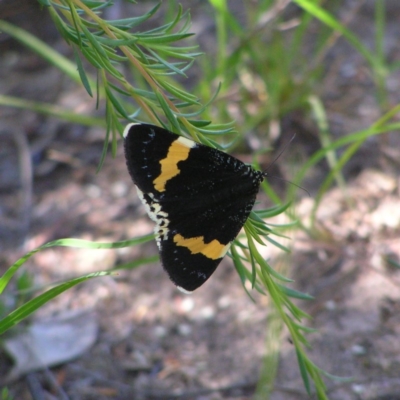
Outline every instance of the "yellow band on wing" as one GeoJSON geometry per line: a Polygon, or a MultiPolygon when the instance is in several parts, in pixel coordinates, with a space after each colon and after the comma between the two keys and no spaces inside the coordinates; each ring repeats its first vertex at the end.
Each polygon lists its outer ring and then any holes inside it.
{"type": "Polygon", "coordinates": [[[178,162],[186,160],[189,156],[190,151],[196,144],[195,142],[185,138],[181,137],[174,141],[170,146],[168,153],[166,157],[160,161],[161,167],[161,173],[153,182],[156,190],[160,192],[165,191],[165,186],[167,181],[178,175],[180,171],[178,167],[178,162]]]}
{"type": "Polygon", "coordinates": [[[190,238],[187,239],[180,235],[181,234],[176,234],[173,239],[174,243],[175,243],[179,246],[186,247],[192,254],[196,254],[200,253],[209,258],[215,260],[223,257],[226,253],[230,246],[230,242],[226,245],[221,244],[218,240],[215,239],[208,243],[204,243],[204,237],[202,236],[190,238]]]}

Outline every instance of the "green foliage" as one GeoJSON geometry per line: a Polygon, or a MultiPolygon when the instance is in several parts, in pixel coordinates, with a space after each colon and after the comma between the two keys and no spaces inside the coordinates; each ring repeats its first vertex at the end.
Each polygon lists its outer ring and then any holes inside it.
{"type": "MultiPolygon", "coordinates": [[[[100,243],[76,239],[61,239],[49,242],[30,252],[25,255],[13,264],[0,279],[0,295],[2,293],[22,265],[30,258],[39,251],[52,247],[59,246],[80,248],[93,249],[114,249],[133,246],[145,243],[153,239],[154,235],[148,235],[125,241],[110,243],[100,243]]],[[[97,272],[80,277],[55,286],[54,288],[48,290],[34,298],[26,301],[5,317],[0,320],[0,335],[2,334],[25,319],[42,306],[49,301],[53,299],[63,292],[89,279],[112,274],[112,272],[97,272]]],[[[142,260],[138,260],[128,265],[123,265],[118,268],[135,268],[145,263],[154,262],[154,258],[147,258],[142,260]]],[[[31,281],[24,277],[27,273],[23,273],[17,282],[21,294],[26,288],[26,281],[29,281],[30,289],[32,289],[30,283],[31,281]]]]}
{"type": "MultiPolygon", "coordinates": [[[[288,201],[283,201],[265,181],[261,188],[277,205],[269,209],[253,211],[245,226],[245,235],[234,242],[229,253],[246,291],[252,288],[270,297],[273,307],[269,320],[268,334],[276,341],[285,325],[291,335],[304,385],[309,394],[314,392],[318,399],[327,399],[323,375],[327,375],[310,360],[305,351],[308,345],[305,335],[313,331],[301,322],[309,317],[291,299],[311,300],[310,296],[287,287],[292,282],[284,274],[270,266],[260,253],[259,246],[274,244],[289,254],[288,249],[271,236],[282,237],[288,230],[300,227],[315,236],[315,215],[324,195],[334,181],[344,189],[346,184],[341,172],[344,166],[368,138],[400,128],[399,123],[389,122],[399,112],[400,106],[389,108],[385,86],[386,76],[399,65],[389,65],[385,59],[382,46],[385,26],[383,0],[376,1],[376,51],[367,49],[359,39],[317,1],[293,0],[300,7],[296,25],[289,33],[283,28],[284,20],[276,2],[265,0],[244,4],[244,23],[235,17],[224,0],[210,0],[217,28],[217,47],[215,61],[209,54],[201,58],[203,76],[191,92],[178,83],[178,78],[185,78],[190,67],[200,54],[193,42],[189,14],[180,7],[170,8],[164,23],[147,31],[142,25],[157,14],[160,4],[141,16],[110,21],[101,18],[101,9],[110,6],[111,2],[80,0],[38,0],[51,16],[60,33],[73,50],[75,64],[27,33],[1,20],[0,30],[21,41],[85,88],[89,96],[95,96],[105,110],[105,121],[87,116],[77,116],[48,104],[40,104],[0,95],[0,105],[27,108],[82,124],[105,126],[106,132],[103,153],[99,164],[100,168],[110,146],[114,155],[122,128],[121,120],[134,120],[140,116],[173,131],[186,134],[207,145],[222,149],[238,142],[233,116],[239,120],[242,132],[263,131],[267,135],[280,127],[281,117],[293,110],[311,110],[319,128],[321,147],[297,172],[294,182],[300,184],[311,167],[325,157],[331,170],[317,193],[310,225],[297,221],[290,206],[295,196],[296,187],[289,188],[288,201]],[[322,101],[315,93],[315,86],[320,82],[324,55],[331,44],[333,33],[341,35],[367,60],[373,75],[383,116],[373,126],[335,140],[331,136],[322,101]],[[304,46],[310,26],[316,19],[322,23],[313,54],[304,55],[304,46]],[[284,212],[292,216],[292,222],[278,227],[266,224],[265,220],[284,212]],[[229,112],[233,103],[239,114],[229,112]],[[344,150],[340,158],[335,152],[339,149],[344,150]],[[210,102],[215,106],[211,111],[210,102]]],[[[24,299],[23,303],[0,321],[0,334],[10,329],[57,295],[88,279],[110,273],[103,272],[84,276],[56,286],[34,298],[24,299]]],[[[0,278],[0,294],[4,290],[21,266],[38,251],[53,246],[68,246],[82,248],[116,248],[141,244],[154,238],[150,235],[124,242],[110,243],[96,243],[71,239],[63,239],[45,244],[21,258],[0,278]]],[[[279,343],[266,356],[256,397],[261,399],[273,391],[273,377],[278,358],[279,343]]],[[[118,267],[133,268],[155,261],[156,256],[118,267]]],[[[20,278],[19,288],[30,288],[30,279],[20,278]]]]}
{"type": "Polygon", "coordinates": [[[5,388],[2,388],[1,393],[1,400],[13,400],[14,398],[10,393],[7,387],[3,387],[5,388]]]}

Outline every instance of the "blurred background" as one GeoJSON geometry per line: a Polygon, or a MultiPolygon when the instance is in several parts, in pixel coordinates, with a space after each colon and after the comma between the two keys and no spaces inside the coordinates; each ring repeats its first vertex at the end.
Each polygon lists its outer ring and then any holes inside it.
{"type": "MultiPolygon", "coordinates": [[[[177,82],[206,103],[221,84],[220,93],[204,114],[218,124],[234,120],[238,138],[229,153],[249,163],[255,157],[265,169],[295,134],[295,139],[268,171],[274,191],[283,203],[295,188],[287,179],[311,192],[299,190],[293,202],[292,217],[299,222],[281,242],[291,250],[289,256],[272,245],[262,250],[270,265],[296,281],[291,287],[314,296],[314,300],[296,303],[313,317],[306,325],[318,330],[308,335],[310,359],[329,374],[354,378],[350,381],[325,379],[329,399],[400,400],[400,225],[399,178],[400,140],[397,114],[400,97],[400,5],[399,1],[347,0],[320,3],[336,23],[348,30],[346,35],[313,18],[292,1],[179,1],[184,11],[190,10],[192,37],[187,41],[203,53],[177,82]]],[[[4,399],[253,399],[290,400],[307,399],[293,344],[269,307],[269,298],[251,290],[252,300],[245,291],[229,257],[225,258],[211,279],[190,297],[176,290],[158,262],[84,282],[44,305],[29,322],[30,333],[21,337],[22,326],[6,332],[0,358],[0,376],[4,399]],[[22,344],[25,340],[34,348],[31,355],[22,344]]],[[[114,158],[109,150],[101,170],[97,172],[105,140],[105,104],[89,96],[83,87],[16,37],[5,22],[42,41],[73,62],[72,48],[61,38],[47,10],[36,1],[0,1],[0,270],[2,274],[20,257],[46,242],[69,237],[109,243],[151,233],[154,228],[137,196],[127,172],[120,139],[114,158]]],[[[95,250],[55,247],[40,252],[26,262],[0,299],[0,313],[2,317],[48,286],[92,272],[109,270],[120,264],[157,255],[154,241],[132,248],[95,250]]],[[[115,0],[115,4],[103,10],[103,19],[119,19],[143,15],[157,4],[149,0],[133,4],[115,0]]],[[[178,11],[178,2],[166,0],[152,17],[136,29],[146,31],[171,21],[178,11]]],[[[260,193],[258,201],[267,208],[277,202],[260,193]]],[[[288,220],[281,216],[270,222],[283,223],[288,220]]],[[[134,85],[139,77],[128,71],[134,85]]]]}

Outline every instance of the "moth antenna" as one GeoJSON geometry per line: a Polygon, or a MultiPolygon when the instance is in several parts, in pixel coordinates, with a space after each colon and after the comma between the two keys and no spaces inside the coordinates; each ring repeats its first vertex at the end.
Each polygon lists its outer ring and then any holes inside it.
{"type": "MultiPolygon", "coordinates": [[[[296,134],[294,134],[291,139],[287,142],[283,148],[275,158],[264,171],[262,171],[263,176],[265,177],[267,176],[267,172],[276,162],[280,157],[286,150],[291,143],[292,143],[296,136],[296,134]]],[[[269,176],[272,178],[278,179],[287,183],[289,183],[300,189],[304,190],[308,195],[310,197],[311,197],[310,193],[308,190],[301,186],[296,184],[295,183],[285,179],[274,176],[269,176]]]]}
{"type": "Polygon", "coordinates": [[[311,197],[310,192],[308,190],[301,186],[296,184],[296,183],[290,181],[276,176],[268,176],[271,178],[277,179],[293,185],[298,188],[303,190],[307,193],[309,197],[311,197]]]}
{"type": "Polygon", "coordinates": [[[294,134],[290,140],[286,143],[284,147],[280,152],[275,158],[264,171],[262,171],[263,174],[266,178],[268,169],[270,169],[276,162],[280,157],[286,150],[291,143],[292,143],[296,136],[296,134],[294,134]]]}

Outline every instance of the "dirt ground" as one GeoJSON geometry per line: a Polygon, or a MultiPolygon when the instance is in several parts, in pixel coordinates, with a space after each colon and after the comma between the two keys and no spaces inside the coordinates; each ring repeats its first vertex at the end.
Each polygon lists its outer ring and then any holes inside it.
{"type": "MultiPolygon", "coordinates": [[[[28,372],[7,385],[16,400],[32,399],[33,392],[41,399],[194,399],[198,400],[249,399],[254,394],[265,350],[268,298],[255,295],[255,304],[245,293],[230,260],[226,258],[209,281],[189,297],[177,291],[158,263],[129,271],[120,271],[117,276],[92,279],[66,292],[36,313],[34,320],[49,333],[51,323],[65,330],[57,332],[56,343],[68,339],[80,348],[75,356],[44,372],[28,372]]],[[[397,131],[384,136],[368,140],[345,168],[346,189],[333,188],[324,197],[316,217],[317,231],[310,236],[299,230],[291,234],[290,276],[296,281],[294,287],[315,297],[313,301],[297,303],[314,318],[307,323],[318,331],[309,335],[311,359],[322,369],[334,375],[353,378],[349,381],[326,380],[329,398],[333,400],[400,400],[400,270],[392,266],[390,260],[400,263],[400,224],[399,183],[400,137],[397,131]]],[[[98,128],[86,129],[29,111],[0,107],[0,264],[1,272],[26,252],[56,238],[71,237],[106,242],[121,240],[150,233],[153,227],[138,199],[127,172],[121,146],[115,159],[108,156],[100,173],[96,173],[105,132],[98,128]]],[[[368,127],[380,116],[372,81],[362,57],[340,39],[329,53],[321,96],[327,109],[331,132],[335,138],[368,127]]],[[[60,105],[80,113],[102,115],[84,91],[76,87],[41,59],[0,33],[0,93],[60,105]]],[[[156,254],[155,242],[143,246],[117,250],[94,250],[54,248],[36,254],[24,267],[33,274],[35,287],[42,287],[91,272],[107,270],[121,263],[156,254]]],[[[284,331],[275,387],[270,398],[274,400],[299,400],[308,398],[303,386],[293,346],[284,331]]],[[[0,0],[0,14],[43,39],[67,55],[69,50],[58,37],[51,23],[32,2],[20,2],[18,12],[8,3],[0,0]]],[[[373,46],[373,1],[347,1],[341,12],[345,13],[357,4],[361,6],[349,25],[368,46],[373,46]]],[[[315,151],[317,140],[312,130],[297,135],[295,144],[277,161],[283,176],[290,181],[290,158],[303,159],[315,151]]],[[[391,61],[400,60],[400,2],[388,1],[388,22],[385,52],[391,61]]],[[[311,193],[311,198],[304,193],[295,206],[297,213],[307,222],[318,189],[328,170],[322,163],[311,171],[303,184],[311,193]]],[[[206,7],[196,3],[192,8],[193,29],[203,44],[210,40],[212,22],[206,7]]],[[[400,73],[396,70],[388,79],[389,102],[393,106],[400,101],[400,73]]],[[[286,137],[290,138],[300,123],[306,131],[308,124],[296,115],[288,116],[286,137]]],[[[0,378],[15,370],[12,361],[3,351],[0,355],[0,378]]],[[[282,253],[271,247],[266,254],[272,266],[281,264],[282,253]]],[[[3,303],[12,302],[14,286],[3,297],[3,303]]]]}

